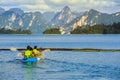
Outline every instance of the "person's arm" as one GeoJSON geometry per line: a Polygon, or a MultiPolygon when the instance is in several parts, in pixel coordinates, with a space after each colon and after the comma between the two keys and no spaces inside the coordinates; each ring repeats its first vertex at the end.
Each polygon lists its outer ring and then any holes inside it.
{"type": "Polygon", "coordinates": [[[18,56],[24,56],[24,52],[21,52],[16,55],[18,56]]]}
{"type": "Polygon", "coordinates": [[[37,51],[37,54],[41,54],[43,52],[37,51]]]}

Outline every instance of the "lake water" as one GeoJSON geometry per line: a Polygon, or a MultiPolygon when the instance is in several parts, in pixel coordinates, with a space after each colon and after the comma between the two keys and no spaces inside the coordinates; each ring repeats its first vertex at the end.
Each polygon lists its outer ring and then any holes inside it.
{"type": "MultiPolygon", "coordinates": [[[[15,56],[20,52],[18,51],[7,51],[1,50],[0,53],[0,80],[120,80],[120,52],[82,52],[62,51],[58,51],[42,52],[45,57],[45,59],[32,64],[28,63],[22,63],[21,61],[22,57],[15,56]]],[[[43,47],[50,48],[48,47],[57,48],[84,48],[113,49],[120,49],[120,35],[115,35],[111,34],[113,35],[0,35],[0,48],[9,48],[13,47],[20,48],[25,48],[27,44],[32,46],[36,45],[39,47],[43,47]]]]}

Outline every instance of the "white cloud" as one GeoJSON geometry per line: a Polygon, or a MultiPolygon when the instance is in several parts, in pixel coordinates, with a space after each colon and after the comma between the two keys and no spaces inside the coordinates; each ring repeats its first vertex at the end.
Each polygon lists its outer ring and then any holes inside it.
{"type": "Polygon", "coordinates": [[[0,4],[1,3],[5,2],[5,0],[0,0],[0,4]]]}
{"type": "Polygon", "coordinates": [[[43,12],[49,10],[51,10],[49,6],[43,1],[45,0],[0,0],[0,7],[2,7],[6,9],[7,10],[10,8],[14,8],[15,7],[20,8],[26,11],[39,11],[43,12]]]}
{"type": "MultiPolygon", "coordinates": [[[[31,0],[30,5],[28,1],[28,3],[24,2],[25,3],[19,6],[23,8],[27,11],[39,11],[43,12],[51,9],[50,8],[49,6],[45,4],[44,0],[37,0],[35,1],[31,0]]],[[[21,1],[21,3],[22,3],[22,2],[21,1]]]]}
{"type": "Polygon", "coordinates": [[[70,6],[70,8],[74,11],[79,11],[80,12],[88,10],[93,9],[99,10],[107,12],[111,12],[115,10],[110,11],[112,10],[110,9],[115,9],[118,4],[120,5],[120,0],[119,2],[115,2],[119,0],[44,0],[45,3],[49,6],[50,6],[51,10],[54,9],[57,11],[61,10],[61,8],[63,8],[65,6],[70,6]]]}
{"type": "Polygon", "coordinates": [[[11,8],[19,7],[20,3],[18,1],[12,0],[0,0],[0,7],[1,7],[7,10],[11,8]]]}
{"type": "MultiPolygon", "coordinates": [[[[19,6],[27,11],[40,11],[41,12],[50,11],[52,9],[43,1],[45,0],[27,0],[24,2],[25,3],[19,6]]],[[[21,1],[21,3],[22,3],[22,2],[21,1]]]]}
{"type": "MultiPolygon", "coordinates": [[[[91,9],[91,8],[94,9],[105,11],[111,11],[109,10],[113,9],[120,10],[117,8],[120,8],[120,0],[0,0],[0,7],[7,8],[5,9],[15,7],[21,8],[26,11],[42,11],[40,12],[48,11],[52,11],[50,10],[55,11],[53,10],[58,11],[62,9],[60,8],[63,8],[65,6],[70,6],[70,8],[74,11],[83,11],[91,9]]],[[[115,10],[111,10],[113,11],[115,10]]]]}
{"type": "Polygon", "coordinates": [[[116,3],[115,2],[111,0],[112,1],[104,0],[45,0],[46,4],[50,6],[54,6],[52,7],[57,6],[59,7],[68,5],[71,6],[76,7],[76,9],[79,8],[84,8],[82,9],[86,8],[90,8],[103,7],[101,8],[106,7],[111,7],[116,5],[116,3]]]}

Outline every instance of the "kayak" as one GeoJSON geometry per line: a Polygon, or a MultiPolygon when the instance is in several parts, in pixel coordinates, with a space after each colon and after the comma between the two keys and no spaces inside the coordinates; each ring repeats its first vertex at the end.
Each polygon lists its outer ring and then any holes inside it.
{"type": "Polygon", "coordinates": [[[44,56],[40,56],[36,58],[33,58],[23,59],[20,61],[25,62],[36,62],[40,60],[43,60],[44,58],[44,56]]]}
{"type": "Polygon", "coordinates": [[[29,58],[27,59],[23,59],[20,61],[25,62],[35,62],[39,59],[35,58],[29,58]]]}

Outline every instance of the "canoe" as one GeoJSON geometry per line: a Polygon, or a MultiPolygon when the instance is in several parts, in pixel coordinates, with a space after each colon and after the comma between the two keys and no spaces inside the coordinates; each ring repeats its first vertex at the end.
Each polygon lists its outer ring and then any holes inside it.
{"type": "Polygon", "coordinates": [[[23,59],[20,61],[25,62],[35,62],[39,59],[35,58],[29,58],[27,59],[23,59]]]}

